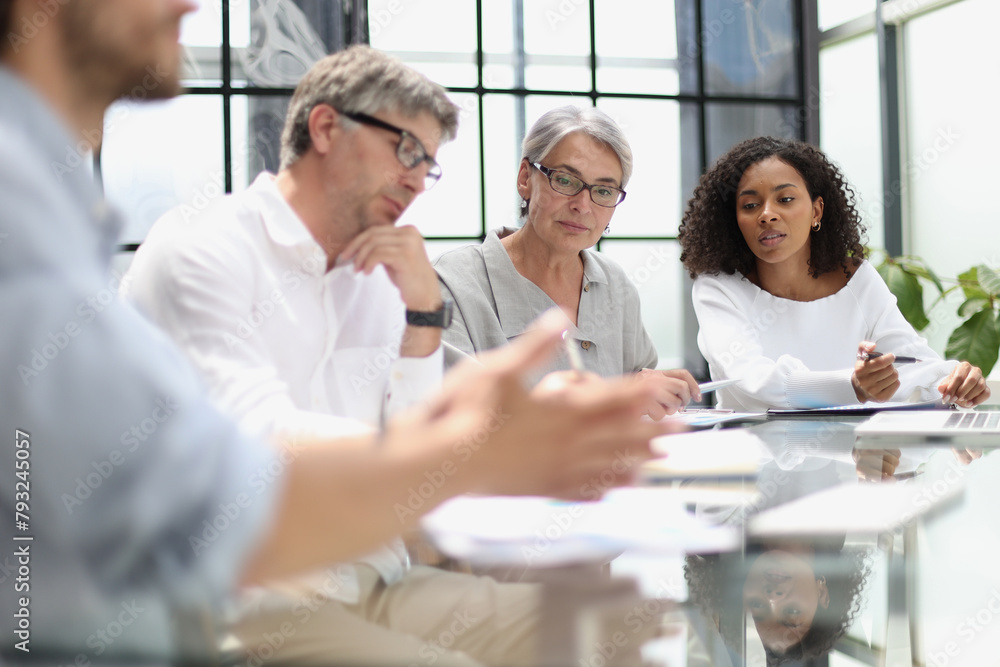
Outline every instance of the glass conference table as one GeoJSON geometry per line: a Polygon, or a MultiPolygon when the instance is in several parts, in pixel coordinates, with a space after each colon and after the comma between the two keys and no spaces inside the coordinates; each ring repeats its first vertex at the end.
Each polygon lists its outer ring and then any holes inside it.
{"type": "MultiPolygon", "coordinates": [[[[527,531],[528,542],[493,546],[444,539],[433,518],[426,524],[438,550],[413,548],[414,558],[459,570],[483,573],[536,590],[540,603],[530,626],[517,625],[517,636],[495,638],[515,645],[509,664],[563,665],[567,667],[609,667],[613,665],[726,666],[749,665],[1000,665],[1000,454],[991,449],[956,452],[947,447],[903,448],[899,452],[856,448],[854,429],[862,417],[796,417],[720,425],[685,437],[723,462],[733,439],[753,439],[760,452],[753,465],[739,469],[645,476],[645,484],[609,498],[631,498],[618,518],[595,520],[617,540],[572,542],[574,530],[561,517],[592,526],[575,505],[553,503],[550,518],[527,531]],[[460,556],[439,561],[441,552],[460,556]]],[[[186,656],[132,656],[107,660],[108,664],[280,664],[284,656],[271,640],[282,624],[237,643],[221,619],[197,614],[178,620],[174,630],[186,656]]],[[[498,664],[502,659],[477,660],[450,651],[469,624],[457,621],[436,634],[407,666],[498,664]]],[[[371,656],[329,654],[296,664],[387,664],[373,645],[371,656]]],[[[81,653],[63,659],[40,653],[46,664],[74,664],[81,653]]],[[[439,601],[432,586],[425,591],[428,610],[439,601]]],[[[103,663],[81,646],[88,665],[103,663]]],[[[506,511],[493,527],[517,515],[506,511]]],[[[302,616],[287,616],[292,629],[302,616]]],[[[607,500],[586,510],[597,514],[607,500]]]]}

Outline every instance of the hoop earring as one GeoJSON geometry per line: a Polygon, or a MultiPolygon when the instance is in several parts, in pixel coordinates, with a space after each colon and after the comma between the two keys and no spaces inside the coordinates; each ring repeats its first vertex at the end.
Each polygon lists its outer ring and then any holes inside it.
{"type": "Polygon", "coordinates": [[[603,230],[603,235],[606,235],[610,233],[610,225],[607,225],[604,231],[603,230]]]}
{"type": "Polygon", "coordinates": [[[812,231],[817,232],[820,230],[821,226],[821,219],[820,221],[816,221],[811,227],[812,231]]]}

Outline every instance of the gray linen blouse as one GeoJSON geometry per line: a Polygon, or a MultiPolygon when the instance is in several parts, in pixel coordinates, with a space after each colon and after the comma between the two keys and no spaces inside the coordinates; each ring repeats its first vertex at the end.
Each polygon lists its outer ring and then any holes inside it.
{"type": "MultiPolygon", "coordinates": [[[[490,232],[482,245],[470,245],[444,253],[434,263],[442,288],[442,296],[455,302],[452,325],[442,333],[446,348],[446,365],[453,364],[464,355],[471,355],[504,345],[527,330],[532,321],[556,304],[542,289],[518,273],[500,239],[516,230],[505,227],[490,232]]],[[[620,265],[595,251],[583,250],[584,275],[577,326],[570,325],[569,334],[580,348],[581,358],[586,369],[604,377],[610,377],[657,366],[657,352],[642,323],[638,291],[620,265]]],[[[567,355],[563,352],[547,370],[565,370],[570,368],[567,355]]]]}

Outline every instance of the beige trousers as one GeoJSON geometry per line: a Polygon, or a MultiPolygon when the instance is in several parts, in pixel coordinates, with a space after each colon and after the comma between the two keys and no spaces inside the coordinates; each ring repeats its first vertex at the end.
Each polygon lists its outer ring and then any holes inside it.
{"type": "Polygon", "coordinates": [[[361,591],[359,604],[346,604],[313,591],[305,596],[284,592],[268,592],[268,601],[251,614],[245,614],[232,629],[245,648],[240,665],[255,667],[270,662],[291,662],[295,663],[465,667],[485,665],[527,665],[536,660],[542,588],[535,584],[499,583],[490,578],[444,571],[424,566],[415,566],[398,582],[388,587],[369,565],[356,565],[361,591]]]}

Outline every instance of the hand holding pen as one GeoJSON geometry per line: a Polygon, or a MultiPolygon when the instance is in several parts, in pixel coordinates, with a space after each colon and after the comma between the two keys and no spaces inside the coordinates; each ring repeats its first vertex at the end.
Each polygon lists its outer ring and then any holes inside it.
{"type": "MultiPolygon", "coordinates": [[[[923,360],[912,357],[895,355],[894,356],[892,364],[902,364],[919,363],[923,360]]],[[[884,356],[884,353],[880,352],[875,352],[859,351],[857,357],[861,361],[866,361],[884,356]]]]}
{"type": "Polygon", "coordinates": [[[862,341],[858,347],[857,359],[851,378],[851,382],[860,403],[864,403],[869,401],[882,402],[890,400],[900,386],[898,371],[894,368],[895,356],[891,354],[879,353],[875,351],[876,343],[868,341],[862,341]]]}

